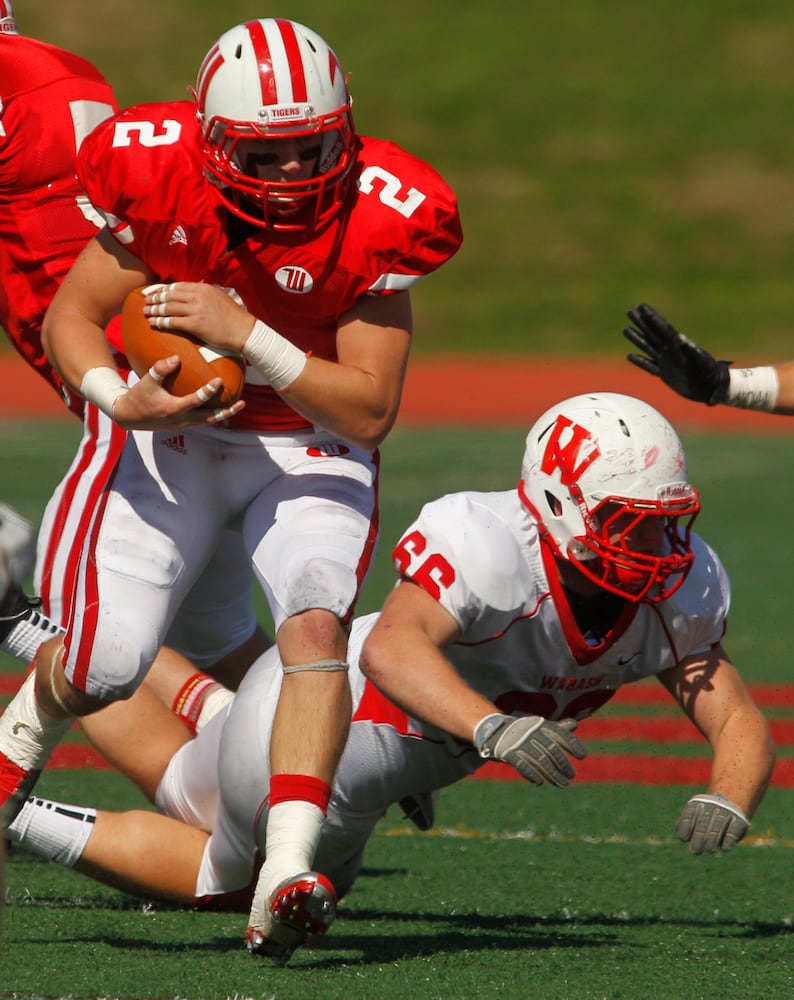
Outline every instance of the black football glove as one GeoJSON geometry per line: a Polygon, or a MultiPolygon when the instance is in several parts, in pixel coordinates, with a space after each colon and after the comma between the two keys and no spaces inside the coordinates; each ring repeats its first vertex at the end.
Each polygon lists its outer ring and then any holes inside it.
{"type": "Polygon", "coordinates": [[[627,355],[628,360],[645,371],[658,377],[672,389],[687,399],[712,405],[727,402],[730,361],[718,360],[679,331],[648,304],[642,304],[627,313],[633,326],[625,327],[622,334],[644,354],[631,353],[627,355]]]}

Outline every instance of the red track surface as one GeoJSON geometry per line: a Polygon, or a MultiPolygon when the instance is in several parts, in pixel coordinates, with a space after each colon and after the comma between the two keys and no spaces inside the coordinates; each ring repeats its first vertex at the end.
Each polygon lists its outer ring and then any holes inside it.
{"type": "MultiPolygon", "coordinates": [[[[621,709],[621,713],[597,715],[580,723],[578,733],[586,742],[604,744],[619,742],[622,750],[612,753],[607,750],[590,754],[586,760],[577,764],[577,783],[621,782],[648,785],[708,784],[710,764],[708,749],[667,693],[657,684],[643,683],[622,688],[609,705],[621,709]],[[636,707],[658,706],[658,711],[651,716],[622,711],[636,707]],[[642,744],[642,752],[633,753],[625,748],[632,743],[642,744]],[[680,756],[675,753],[685,744],[693,756],[680,756]],[[659,747],[660,754],[647,752],[649,743],[659,747]]],[[[55,769],[93,768],[106,770],[111,766],[89,746],[77,742],[60,744],[55,750],[47,767],[55,769]]],[[[762,685],[750,686],[754,699],[764,709],[785,709],[794,705],[794,686],[762,685]]],[[[794,757],[781,756],[777,763],[772,782],[773,787],[794,788],[794,757]]],[[[505,764],[489,763],[476,773],[475,780],[521,780],[515,770],[505,764]]],[[[771,724],[775,742],[781,750],[794,746],[794,721],[773,719],[771,724]]],[[[10,697],[19,687],[21,674],[0,674],[0,697],[10,697]]]]}
{"type": "MultiPolygon", "coordinates": [[[[711,767],[710,758],[688,758],[665,755],[631,754],[617,754],[613,755],[591,754],[586,760],[576,764],[577,775],[575,780],[577,784],[615,782],[645,785],[708,785],[711,767]]],[[[488,763],[474,776],[474,780],[489,780],[504,781],[523,780],[511,766],[500,763],[488,763]]],[[[794,788],[794,758],[782,758],[777,761],[771,784],[775,788],[794,788]]]]}
{"type": "MultiPolygon", "coordinates": [[[[683,400],[656,380],[622,360],[618,342],[615,360],[591,359],[579,364],[553,357],[412,359],[409,365],[400,414],[401,426],[446,425],[467,426],[530,425],[545,408],[569,396],[595,390],[615,391],[640,396],[662,411],[680,430],[737,431],[794,434],[794,419],[719,407],[710,408],[683,400]]],[[[56,395],[32,370],[12,355],[0,356],[0,416],[6,419],[71,418],[56,395]]]]}

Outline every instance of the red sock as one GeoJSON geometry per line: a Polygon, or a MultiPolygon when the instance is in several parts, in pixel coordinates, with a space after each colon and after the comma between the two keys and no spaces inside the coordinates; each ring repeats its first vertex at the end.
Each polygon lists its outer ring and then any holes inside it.
{"type": "Polygon", "coordinates": [[[282,802],[299,800],[308,802],[318,807],[326,815],[331,793],[331,787],[328,783],[310,775],[290,774],[273,774],[270,780],[270,787],[269,804],[270,808],[282,802]]]}

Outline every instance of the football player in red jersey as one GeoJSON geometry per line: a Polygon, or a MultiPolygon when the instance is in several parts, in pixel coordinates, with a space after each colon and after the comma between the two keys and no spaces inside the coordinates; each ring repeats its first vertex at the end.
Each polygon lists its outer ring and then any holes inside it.
{"type": "Polygon", "coordinates": [[[315,32],[290,20],[264,19],[237,25],[217,40],[200,67],[194,101],[142,105],[126,110],[97,128],[81,149],[77,173],[107,225],[85,248],[53,301],[43,330],[48,354],[67,384],[130,433],[108,488],[90,499],[90,522],[80,544],[78,583],[65,638],[43,644],[34,681],[24,686],[0,720],[0,801],[8,822],[71,719],[131,694],[142,681],[180,604],[230,520],[238,522],[273,615],[285,675],[270,744],[271,780],[260,792],[268,800],[267,855],[251,919],[251,949],[266,941],[272,924],[271,901],[295,884],[319,886],[323,877],[311,870],[335,770],[350,723],[351,699],[347,675],[347,632],[377,537],[378,447],[396,419],[412,334],[410,288],[456,253],[462,238],[455,196],[434,169],[391,143],[356,134],[344,76],[335,54],[315,32]],[[102,330],[133,288],[154,283],[148,306],[152,327],[188,332],[213,346],[242,353],[248,363],[247,388],[240,402],[225,410],[201,410],[212,390],[175,398],[160,383],[179,361],[167,356],[131,387],[117,371],[102,330]],[[172,447],[175,430],[182,431],[179,450],[172,447]]]}
{"type": "MultiPolygon", "coordinates": [[[[118,111],[111,86],[87,60],[41,41],[19,34],[9,0],[0,0],[0,315],[0,324],[24,360],[54,388],[85,427],[75,460],[48,502],[40,531],[35,587],[45,613],[55,620],[66,620],[74,587],[73,538],[81,537],[91,513],[90,497],[100,491],[118,457],[128,432],[67,386],[45,356],[40,334],[47,307],[80,252],[104,224],[76,178],[76,155],[84,139],[98,123],[118,111]]],[[[270,643],[257,624],[251,595],[253,574],[238,533],[229,530],[171,629],[168,640],[205,669],[219,673],[233,688],[251,660],[270,643]],[[216,580],[223,579],[227,602],[218,607],[216,580]]],[[[127,375],[116,318],[106,332],[117,349],[113,359],[127,375]]],[[[34,636],[22,636],[23,650],[34,636]]],[[[9,652],[16,654],[13,635],[9,652]]]]}
{"type": "Polygon", "coordinates": [[[80,57],[33,38],[19,35],[9,0],[0,0],[0,323],[16,350],[55,390],[62,393],[73,412],[82,418],[83,399],[71,393],[47,358],[41,343],[41,329],[46,309],[76,257],[104,222],[93,210],[75,175],[75,158],[82,141],[98,123],[118,110],[111,86],[93,65],[80,57]]]}

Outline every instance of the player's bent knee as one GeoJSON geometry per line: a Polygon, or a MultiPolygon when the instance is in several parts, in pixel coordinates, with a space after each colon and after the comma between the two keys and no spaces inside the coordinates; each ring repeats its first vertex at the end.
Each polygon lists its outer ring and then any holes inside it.
{"type": "Polygon", "coordinates": [[[74,662],[68,661],[66,675],[73,683],[73,677],[82,675],[86,678],[83,690],[87,696],[106,702],[125,700],[133,695],[145,678],[158,651],[158,646],[153,635],[149,641],[132,628],[126,629],[117,621],[112,629],[105,626],[97,636],[88,663],[81,662],[79,654],[74,662]]]}
{"type": "Polygon", "coordinates": [[[358,584],[354,567],[326,558],[309,557],[301,567],[292,573],[292,579],[296,582],[285,595],[284,605],[288,617],[320,611],[330,612],[337,618],[341,619],[345,617],[356,593],[358,584]]]}
{"type": "Polygon", "coordinates": [[[69,715],[80,718],[90,715],[112,704],[110,700],[97,698],[77,689],[73,685],[69,685],[67,692],[61,694],[57,701],[62,710],[69,715]]]}

